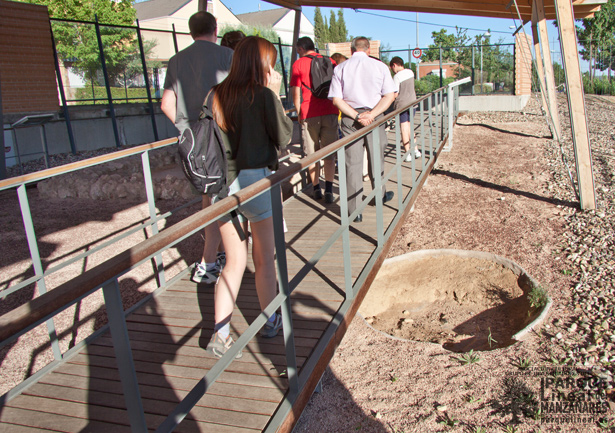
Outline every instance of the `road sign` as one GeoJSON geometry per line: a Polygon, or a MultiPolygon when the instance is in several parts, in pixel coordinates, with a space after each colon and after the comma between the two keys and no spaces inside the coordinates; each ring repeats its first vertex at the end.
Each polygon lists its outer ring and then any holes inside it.
{"type": "Polygon", "coordinates": [[[415,48],[412,52],[413,57],[417,58],[417,59],[421,57],[422,53],[422,50],[419,48],[415,48]]]}

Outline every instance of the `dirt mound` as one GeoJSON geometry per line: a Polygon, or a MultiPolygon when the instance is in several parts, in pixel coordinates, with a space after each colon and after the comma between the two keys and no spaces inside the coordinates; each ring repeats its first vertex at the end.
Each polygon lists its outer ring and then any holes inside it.
{"type": "Polygon", "coordinates": [[[514,343],[512,336],[526,326],[533,317],[527,297],[530,288],[525,279],[503,265],[490,260],[452,255],[416,259],[392,260],[383,266],[360,308],[360,312],[373,327],[395,337],[411,340],[433,342],[453,351],[488,350],[504,347],[514,343]]]}

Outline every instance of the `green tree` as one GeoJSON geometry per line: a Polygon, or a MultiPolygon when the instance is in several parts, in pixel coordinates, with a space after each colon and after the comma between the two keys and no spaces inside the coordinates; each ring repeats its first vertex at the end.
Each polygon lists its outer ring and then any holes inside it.
{"type": "Polygon", "coordinates": [[[344,16],[343,9],[339,8],[337,15],[338,16],[337,21],[338,30],[339,42],[344,42],[349,41],[348,35],[348,31],[346,26],[344,16]]]}
{"type": "Polygon", "coordinates": [[[595,77],[596,69],[603,70],[613,67],[613,61],[611,57],[611,48],[615,43],[615,0],[608,0],[608,3],[602,5],[600,11],[596,13],[594,17],[590,19],[581,19],[580,23],[577,27],[577,36],[582,47],[580,53],[583,59],[590,61],[589,76],[589,81],[592,82],[595,77]]]}
{"type": "Polygon", "coordinates": [[[332,10],[330,11],[329,26],[329,41],[327,42],[331,42],[335,43],[340,42],[339,39],[339,31],[336,18],[335,12],[332,10]]]}
{"type": "Polygon", "coordinates": [[[325,21],[323,18],[320,8],[316,6],[314,14],[314,31],[315,35],[316,43],[319,48],[324,48],[325,44],[329,41],[328,34],[328,29],[325,21]]]}
{"type": "MultiPolygon", "coordinates": [[[[100,67],[100,60],[98,44],[94,25],[59,22],[53,22],[53,30],[59,58],[70,64],[74,70],[88,80],[94,80],[100,67]]],[[[96,15],[101,24],[116,25],[134,25],[136,18],[136,13],[131,0],[20,0],[24,2],[48,6],[49,13],[52,18],[67,19],[83,21],[94,21],[96,15]]],[[[128,29],[109,26],[101,26],[101,32],[107,69],[111,80],[116,81],[124,72],[126,65],[129,61],[137,43],[136,32],[132,29],[128,29]]]]}

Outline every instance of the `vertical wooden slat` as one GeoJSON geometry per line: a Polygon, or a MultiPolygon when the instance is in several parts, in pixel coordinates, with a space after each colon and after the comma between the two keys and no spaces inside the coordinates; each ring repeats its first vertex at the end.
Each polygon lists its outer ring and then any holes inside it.
{"type": "Polygon", "coordinates": [[[558,26],[565,77],[575,155],[575,159],[578,179],[580,203],[582,209],[595,209],[596,205],[589,135],[585,113],[584,92],[580,66],[571,0],[555,0],[558,26]]]}
{"type": "MultiPolygon", "coordinates": [[[[541,53],[540,40],[537,25],[536,0],[533,1],[531,26],[536,60],[537,73],[540,85],[539,88],[541,96],[541,103],[546,113],[550,112],[547,104],[546,93],[547,92],[546,87],[545,74],[543,64],[543,58],[541,53]]],[[[552,130],[553,135],[555,136],[554,128],[551,121],[549,121],[549,125],[552,130]]]]}
{"type": "Polygon", "coordinates": [[[560,139],[561,137],[561,129],[557,104],[553,66],[550,49],[544,7],[544,0],[534,0],[534,3],[538,28],[540,35],[540,45],[541,43],[544,59],[544,67],[546,82],[547,94],[549,105],[549,109],[554,130],[553,133],[555,138],[560,139]]]}

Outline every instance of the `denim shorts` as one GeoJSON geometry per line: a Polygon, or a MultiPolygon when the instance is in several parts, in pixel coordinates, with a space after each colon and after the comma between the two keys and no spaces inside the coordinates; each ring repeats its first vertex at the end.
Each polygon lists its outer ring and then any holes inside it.
{"type": "MultiPolygon", "coordinates": [[[[239,221],[243,221],[247,220],[253,223],[261,221],[272,216],[272,208],[270,192],[266,191],[249,201],[240,205],[238,209],[239,221]]],[[[259,168],[255,169],[245,169],[240,171],[237,177],[230,185],[228,194],[229,196],[236,193],[240,190],[270,175],[272,170],[266,168],[259,168]]],[[[226,222],[231,222],[230,213],[219,219],[219,221],[226,222]]],[[[213,203],[222,199],[221,197],[217,196],[213,198],[213,203]]]]}
{"type": "MultiPolygon", "coordinates": [[[[400,123],[409,122],[410,120],[409,110],[403,111],[405,112],[400,113],[400,123]]],[[[413,115],[416,115],[417,108],[415,106],[413,109],[412,107],[413,113],[413,115]]]]}

